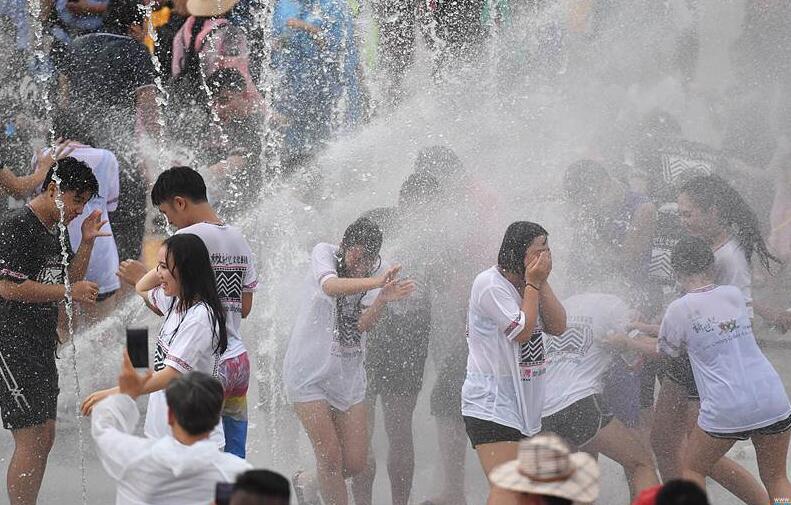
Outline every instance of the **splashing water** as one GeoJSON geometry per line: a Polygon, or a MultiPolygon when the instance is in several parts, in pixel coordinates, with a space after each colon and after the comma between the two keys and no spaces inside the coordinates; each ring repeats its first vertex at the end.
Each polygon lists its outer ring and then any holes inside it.
{"type": "Polygon", "coordinates": [[[157,31],[153,25],[152,15],[153,15],[153,2],[147,2],[144,4],[138,5],[138,9],[144,14],[146,21],[146,30],[153,42],[153,51],[151,51],[151,59],[155,72],[155,76],[154,80],[157,91],[156,99],[157,109],[157,121],[159,128],[158,157],[158,167],[161,172],[166,168],[165,147],[165,139],[166,123],[164,117],[164,112],[167,108],[169,104],[169,100],[168,93],[163,83],[162,76],[162,66],[157,53],[159,46],[159,39],[157,31]]]}
{"type": "MultiPolygon", "coordinates": [[[[57,187],[56,198],[56,205],[59,212],[59,219],[58,226],[61,249],[62,265],[64,273],[63,277],[65,289],[65,311],[67,322],[68,337],[72,353],[72,367],[75,384],[75,412],[77,417],[78,435],[78,450],[79,448],[82,500],[83,505],[87,505],[87,483],[85,453],[85,444],[81,411],[82,392],[81,388],[78,368],[77,349],[75,341],[74,320],[73,322],[74,310],[71,282],[69,276],[69,249],[65,219],[65,208],[61,186],[62,181],[58,174],[58,164],[56,160],[52,178],[57,187]]],[[[54,152],[54,146],[50,148],[54,152]]]]}
{"type": "MultiPolygon", "coordinates": [[[[87,505],[87,482],[85,458],[85,438],[81,421],[80,402],[82,395],[78,368],[77,351],[73,321],[73,303],[71,287],[68,270],[69,264],[69,247],[67,240],[63,195],[60,189],[61,180],[58,174],[58,164],[56,159],[52,178],[57,187],[56,198],[56,203],[59,213],[58,231],[61,248],[62,264],[64,272],[65,302],[68,336],[72,352],[72,368],[75,385],[75,411],[78,427],[78,446],[80,461],[81,491],[83,505],[87,505]]],[[[37,73],[42,91],[41,95],[44,105],[44,123],[49,127],[49,136],[50,150],[54,158],[55,149],[54,142],[55,133],[52,118],[53,107],[50,98],[49,92],[50,72],[47,66],[47,46],[44,35],[44,27],[41,18],[41,4],[36,0],[28,0],[29,18],[33,18],[34,51],[37,68],[37,73]]]]}

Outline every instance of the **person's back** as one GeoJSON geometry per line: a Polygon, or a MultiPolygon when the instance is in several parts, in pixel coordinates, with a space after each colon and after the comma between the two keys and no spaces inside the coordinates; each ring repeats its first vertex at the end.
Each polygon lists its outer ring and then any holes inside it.
{"type": "Polygon", "coordinates": [[[602,379],[610,364],[612,357],[611,352],[602,341],[609,332],[624,332],[629,321],[630,310],[624,301],[616,296],[602,293],[586,293],[576,295],[564,300],[563,304],[567,311],[568,328],[563,335],[550,338],[546,340],[547,362],[546,388],[543,412],[544,417],[551,415],[579,400],[593,394],[600,394],[603,390],[602,379]]]}
{"type": "Polygon", "coordinates": [[[143,503],[153,505],[190,505],[207,502],[213,495],[216,482],[229,482],[239,473],[250,467],[245,461],[229,453],[219,451],[215,442],[207,439],[187,447],[170,436],[156,440],[147,439],[143,442],[148,445],[135,455],[136,464],[130,466],[124,471],[123,480],[119,481],[117,504],[134,503],[143,503]]]}
{"type": "Polygon", "coordinates": [[[139,88],[153,84],[154,70],[148,53],[144,45],[131,37],[112,33],[96,33],[79,37],[72,43],[73,55],[65,70],[69,81],[70,109],[81,114],[89,124],[92,136],[96,139],[100,147],[106,147],[107,143],[100,141],[115,136],[131,138],[135,128],[135,92],[139,88]]]}
{"type": "Polygon", "coordinates": [[[241,341],[240,328],[242,316],[242,296],[244,292],[253,292],[257,286],[257,275],[255,267],[255,257],[240,230],[234,226],[201,222],[178,230],[177,234],[186,233],[194,234],[201,238],[208,250],[217,282],[218,293],[226,313],[229,336],[229,348],[222,358],[233,357],[245,351],[241,341]]]}
{"type": "Polygon", "coordinates": [[[688,293],[670,305],[662,322],[659,344],[660,350],[672,356],[685,346],[694,370],[695,379],[701,398],[699,422],[702,429],[715,432],[735,432],[753,429],[784,419],[790,414],[788,399],[781,380],[756,343],[746,305],[741,291],[733,286],[717,286],[688,293]]]}
{"type": "Polygon", "coordinates": [[[204,373],[192,372],[172,381],[168,386],[166,394],[169,413],[170,434],[157,439],[136,436],[132,434],[139,419],[139,413],[134,399],[141,394],[148,377],[136,374],[127,355],[124,361],[124,368],[119,378],[119,392],[99,402],[92,411],[92,435],[96,443],[99,456],[106,471],[118,483],[116,505],[192,505],[209,503],[213,499],[216,482],[232,482],[237,476],[250,468],[249,464],[239,457],[220,451],[209,437],[212,427],[218,423],[223,401],[223,389],[219,381],[204,373]]]}
{"type": "MultiPolygon", "coordinates": [[[[84,220],[95,210],[100,210],[102,221],[109,221],[109,212],[117,210],[119,194],[119,164],[113,153],[107,150],[94,148],[86,145],[82,145],[75,148],[70,156],[84,163],[90,167],[99,184],[99,193],[86,204],[82,214],[68,224],[68,233],[72,249],[77,250],[81,240],[81,227],[84,220]]],[[[106,295],[120,289],[120,282],[116,274],[119,264],[118,252],[114,237],[109,237],[95,244],[89,262],[86,279],[99,284],[99,295],[106,295]]],[[[105,231],[111,231],[109,222],[105,227],[105,231]]]]}

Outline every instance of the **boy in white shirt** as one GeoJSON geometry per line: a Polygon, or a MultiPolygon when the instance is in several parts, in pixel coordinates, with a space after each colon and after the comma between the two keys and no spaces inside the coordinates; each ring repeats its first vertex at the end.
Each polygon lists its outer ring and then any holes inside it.
{"type": "Polygon", "coordinates": [[[116,505],[189,505],[212,502],[216,483],[233,481],[252,466],[236,456],[218,451],[216,444],[208,439],[213,427],[218,424],[223,401],[223,389],[218,380],[200,372],[192,372],[173,380],[167,387],[168,420],[173,433],[158,439],[139,437],[132,434],[139,418],[139,413],[134,400],[140,395],[151,373],[144,376],[137,374],[125,352],[122,371],[118,380],[119,393],[108,397],[97,404],[92,413],[92,433],[99,457],[106,471],[117,483],[116,505]]]}

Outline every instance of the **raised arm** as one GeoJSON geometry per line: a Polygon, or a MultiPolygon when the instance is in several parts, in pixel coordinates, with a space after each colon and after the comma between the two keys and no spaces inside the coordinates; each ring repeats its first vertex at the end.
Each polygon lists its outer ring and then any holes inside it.
{"type": "Polygon", "coordinates": [[[136,292],[140,296],[151,311],[161,316],[163,315],[159,308],[152,304],[149,298],[150,291],[159,286],[161,282],[156,270],[157,269],[153,269],[148,272],[136,283],[135,288],[136,292]]]}
{"type": "Polygon", "coordinates": [[[398,300],[405,298],[412,294],[416,288],[415,282],[410,280],[401,280],[393,279],[383,287],[371,306],[366,309],[361,315],[358,321],[358,331],[363,332],[368,331],[374,327],[381,316],[386,304],[398,300]]]}

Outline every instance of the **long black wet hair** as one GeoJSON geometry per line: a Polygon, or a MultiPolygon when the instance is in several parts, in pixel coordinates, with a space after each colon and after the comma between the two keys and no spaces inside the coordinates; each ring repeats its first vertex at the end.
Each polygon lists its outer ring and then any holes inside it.
{"type": "Polygon", "coordinates": [[[364,217],[360,217],[345,230],[338,255],[338,275],[340,278],[349,277],[348,267],[345,263],[345,257],[346,249],[353,246],[358,246],[362,247],[367,257],[372,258],[378,257],[383,240],[383,236],[379,226],[370,219],[364,217]]]}
{"type": "Polygon", "coordinates": [[[191,307],[202,302],[209,310],[209,315],[212,326],[212,339],[216,344],[214,352],[218,354],[224,353],[228,344],[225,313],[218,294],[215,274],[211,264],[208,251],[204,243],[197,235],[184,233],[174,235],[165,240],[163,244],[166,248],[166,261],[171,273],[178,276],[180,290],[177,310],[184,312],[191,307]]]}
{"type": "Polygon", "coordinates": [[[524,260],[526,251],[532,241],[541,236],[548,236],[548,232],[541,226],[535,223],[526,221],[519,221],[511,224],[507,229],[504,236],[498,256],[498,265],[501,269],[524,277],[525,273],[525,269],[524,260]]]}
{"type": "Polygon", "coordinates": [[[679,194],[686,194],[697,206],[706,211],[714,208],[718,210],[720,223],[735,235],[744,251],[746,257],[749,263],[754,253],[757,255],[762,266],[769,271],[771,262],[781,263],[769,250],[762,235],[758,219],[754,211],[739,193],[720,177],[715,175],[697,177],[685,183],[679,190],[679,194]]]}

